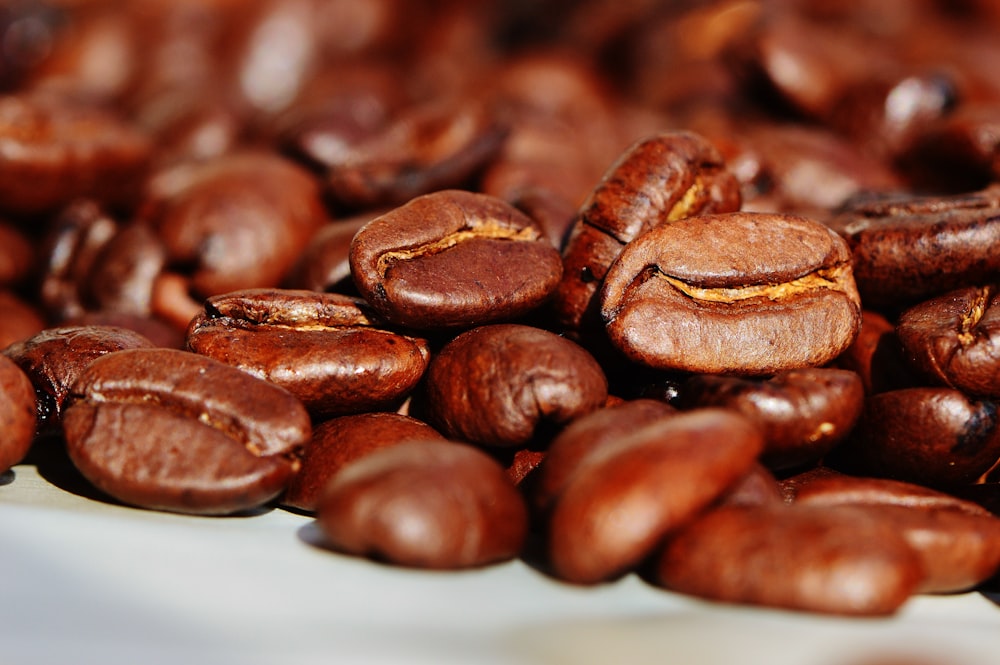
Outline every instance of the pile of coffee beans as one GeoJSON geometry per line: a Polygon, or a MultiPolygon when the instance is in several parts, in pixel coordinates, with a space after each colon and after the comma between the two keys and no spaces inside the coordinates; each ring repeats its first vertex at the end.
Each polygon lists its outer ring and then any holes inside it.
{"type": "Polygon", "coordinates": [[[285,509],[313,518],[329,550],[401,566],[455,570],[520,559],[553,579],[585,586],[639,574],[648,584],[706,599],[843,615],[891,615],[915,594],[964,592],[997,584],[1000,555],[1000,73],[1000,8],[990,0],[759,0],[468,2],[453,0],[9,0],[0,11],[0,472],[16,484],[17,465],[60,456],[105,500],[144,509],[213,516],[285,509]]]}

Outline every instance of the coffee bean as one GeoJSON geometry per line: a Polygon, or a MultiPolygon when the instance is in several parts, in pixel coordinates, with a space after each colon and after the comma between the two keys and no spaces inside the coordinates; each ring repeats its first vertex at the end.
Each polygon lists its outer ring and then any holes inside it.
{"type": "Polygon", "coordinates": [[[343,468],[327,485],[317,505],[318,523],[330,547],[343,552],[413,567],[443,569],[475,567],[510,559],[520,554],[527,532],[527,511],[523,499],[500,465],[483,452],[467,445],[440,440],[413,440],[373,452],[343,468]]]}
{"type": "Polygon", "coordinates": [[[825,364],[845,350],[857,335],[860,324],[860,303],[854,283],[847,246],[836,234],[817,222],[789,215],[735,213],[686,218],[655,228],[628,245],[607,273],[602,290],[602,313],[611,342],[632,360],[655,368],[707,373],[768,374],[784,370],[825,364]]]}
{"type": "Polygon", "coordinates": [[[349,260],[359,293],[391,323],[419,329],[435,329],[465,327],[511,319],[525,314],[540,306],[552,292],[562,274],[561,258],[533,221],[512,206],[491,196],[456,190],[447,190],[424,195],[370,222],[355,235],[349,260]]]}
{"type": "Polygon", "coordinates": [[[27,454],[34,439],[36,424],[35,392],[30,379],[14,362],[5,356],[0,356],[0,473],[4,472],[22,460],[27,454]]]}
{"type": "Polygon", "coordinates": [[[151,509],[200,514],[226,514],[254,509],[277,497],[284,490],[298,464],[296,457],[311,436],[311,423],[303,405],[287,391],[220,362],[193,353],[169,349],[133,349],[103,356],[83,370],[73,387],[73,395],[63,421],[68,453],[76,468],[100,490],[125,503],[151,509]]]}

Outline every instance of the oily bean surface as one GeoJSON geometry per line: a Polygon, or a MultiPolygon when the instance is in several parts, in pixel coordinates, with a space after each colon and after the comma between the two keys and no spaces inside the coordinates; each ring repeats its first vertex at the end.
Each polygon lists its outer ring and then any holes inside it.
{"type": "Polygon", "coordinates": [[[456,336],[431,360],[425,383],[427,417],[429,422],[449,438],[490,446],[510,447],[527,444],[541,427],[564,425],[603,406],[607,397],[607,380],[600,366],[588,352],[574,342],[542,329],[516,324],[495,324],[479,327],[456,336]]]}
{"type": "Polygon", "coordinates": [[[29,378],[14,362],[5,356],[0,356],[0,474],[22,460],[27,454],[33,442],[36,426],[35,391],[29,378]]]}
{"type": "Polygon", "coordinates": [[[413,440],[373,452],[349,464],[330,481],[317,504],[318,524],[330,546],[336,550],[412,567],[439,569],[469,568],[514,558],[520,553],[527,534],[527,509],[523,498],[500,465],[484,452],[464,444],[438,440],[413,440]]]}
{"type": "Polygon", "coordinates": [[[822,224],[796,216],[755,213],[735,213],[684,218],[655,228],[628,245],[608,272],[602,288],[602,316],[612,343],[634,361],[661,369],[708,373],[763,374],[825,364],[843,352],[857,336],[861,321],[860,303],[851,272],[849,251],[844,241],[822,224]]]}
{"type": "Polygon", "coordinates": [[[530,218],[497,197],[457,190],[444,190],[416,198],[370,222],[354,236],[349,260],[358,292],[390,323],[418,329],[437,329],[466,327],[515,318],[540,306],[556,287],[563,271],[559,254],[530,218]]]}
{"type": "Polygon", "coordinates": [[[241,369],[284,388],[302,400],[311,413],[319,418],[371,410],[394,410],[417,385],[428,365],[430,353],[426,340],[397,333],[379,325],[378,319],[362,301],[348,296],[298,290],[252,289],[223,294],[206,299],[204,312],[195,317],[187,328],[186,343],[188,349],[241,369]]]}
{"type": "Polygon", "coordinates": [[[226,514],[255,508],[275,498],[285,487],[297,465],[295,458],[311,436],[311,423],[303,405],[287,391],[220,362],[188,352],[168,349],[138,349],[109,354],[90,364],[73,386],[73,397],[64,417],[64,429],[69,457],[80,472],[101,491],[125,503],[151,509],[200,514],[226,514]]]}

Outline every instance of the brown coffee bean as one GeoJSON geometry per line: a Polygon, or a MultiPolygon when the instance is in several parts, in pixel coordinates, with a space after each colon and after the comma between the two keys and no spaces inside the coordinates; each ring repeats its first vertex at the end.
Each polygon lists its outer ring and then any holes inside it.
{"type": "Polygon", "coordinates": [[[358,294],[352,277],[349,259],[351,242],[355,234],[367,223],[384,212],[376,213],[365,213],[346,219],[336,220],[324,226],[310,239],[283,282],[287,288],[348,294],[353,295],[358,294]]]}
{"type": "Polygon", "coordinates": [[[651,553],[666,536],[701,512],[748,472],[764,446],[760,430],[746,418],[726,409],[702,409],[656,420],[590,454],[565,481],[562,491],[554,498],[546,531],[548,554],[553,574],[560,579],[583,585],[610,580],[630,570],[651,553]]]}
{"type": "Polygon", "coordinates": [[[903,195],[879,197],[854,203],[829,221],[830,225],[847,240],[852,252],[855,278],[865,305],[871,307],[906,305],[963,287],[986,284],[1000,274],[1000,261],[991,250],[1000,240],[1000,186],[992,186],[978,192],[949,196],[927,196],[903,195]]]}
{"type": "Polygon", "coordinates": [[[785,499],[778,481],[773,473],[764,464],[754,463],[743,477],[734,483],[717,502],[718,505],[776,505],[785,503],[785,499]]]}
{"type": "Polygon", "coordinates": [[[508,447],[524,445],[543,427],[561,426],[603,406],[607,397],[607,381],[598,363],[584,349],[573,342],[545,330],[516,324],[494,324],[473,329],[454,337],[432,360],[425,380],[427,421],[448,437],[481,445],[508,447]]]}
{"type": "Polygon", "coordinates": [[[311,436],[311,422],[302,404],[287,391],[220,362],[188,352],[168,349],[135,349],[104,355],[84,369],[73,387],[73,396],[63,418],[67,449],[74,465],[96,488],[125,503],[150,509],[199,514],[225,514],[252,509],[272,500],[284,490],[297,465],[296,456],[311,436]]]}
{"type": "Polygon", "coordinates": [[[271,289],[252,289],[214,296],[206,300],[204,312],[191,321],[186,338],[187,349],[236,367],[284,388],[303,401],[310,413],[320,417],[375,410],[394,410],[417,385],[428,365],[430,353],[426,340],[397,333],[383,327],[362,301],[347,296],[306,291],[271,289]]]}
{"type": "Polygon", "coordinates": [[[846,370],[823,368],[808,368],[781,372],[765,381],[713,375],[696,375],[683,384],[679,406],[684,408],[713,406],[734,409],[758,424],[764,432],[766,444],[761,459],[768,467],[777,470],[793,468],[817,462],[849,434],[862,412],[865,395],[861,379],[856,373],[846,370]]]}
{"type": "Polygon", "coordinates": [[[655,228],[628,245],[606,275],[601,294],[602,313],[611,342],[632,360],[655,368],[707,373],[768,374],[788,369],[822,365],[839,355],[856,337],[860,324],[860,301],[852,277],[849,251],[843,240],[820,223],[789,215],[735,213],[684,218],[655,228]]]}
{"type": "Polygon", "coordinates": [[[238,151],[203,162],[183,163],[157,174],[151,182],[141,219],[150,225],[166,248],[168,267],[190,276],[191,290],[202,297],[248,288],[273,287],[279,284],[311,237],[325,223],[327,216],[321,200],[318,182],[303,168],[275,154],[258,151],[238,151]]]}
{"type": "Polygon", "coordinates": [[[901,314],[896,327],[898,338],[910,361],[924,374],[937,383],[952,387],[969,394],[990,397],[1000,397],[1000,293],[996,285],[985,285],[957,290],[915,305],[901,314]]]}
{"type": "Polygon", "coordinates": [[[7,290],[0,289],[0,310],[5,314],[0,319],[0,350],[4,349],[13,343],[25,340],[40,332],[46,327],[46,323],[40,311],[21,298],[7,290]]]}
{"type": "Polygon", "coordinates": [[[50,432],[56,430],[61,422],[64,405],[77,378],[93,360],[108,353],[126,349],[149,348],[155,346],[152,342],[138,333],[123,328],[94,326],[65,326],[45,329],[22,341],[14,343],[3,350],[3,354],[15,362],[25,373],[33,384],[37,400],[37,419],[39,432],[50,432]]]}
{"type": "Polygon", "coordinates": [[[863,310],[861,327],[858,336],[846,350],[833,361],[836,366],[856,372],[861,378],[864,385],[866,394],[871,394],[920,385],[916,372],[907,359],[895,329],[895,324],[883,315],[873,310],[863,310]]]}
{"type": "Polygon", "coordinates": [[[80,197],[91,197],[115,206],[131,203],[137,195],[151,148],[150,141],[110,110],[62,97],[55,93],[9,94],[0,101],[0,136],[5,146],[5,157],[0,169],[0,207],[10,212],[21,214],[34,214],[54,211],[80,197]]]}
{"type": "Polygon", "coordinates": [[[864,475],[883,476],[938,488],[966,485],[973,482],[993,466],[1000,457],[1000,430],[996,403],[986,400],[975,400],[952,388],[910,388],[881,393],[867,398],[863,414],[852,436],[836,449],[831,465],[864,475]]]}
{"type": "Polygon", "coordinates": [[[726,170],[721,155],[707,140],[691,132],[678,131],[666,133],[636,142],[614,162],[583,205],[567,239],[563,253],[565,272],[554,297],[554,305],[559,323],[572,330],[578,329],[587,313],[596,314],[598,288],[608,268],[626,244],[659,225],[694,215],[737,211],[741,203],[739,187],[735,177],[726,170]],[[615,242],[605,241],[600,235],[608,236],[615,242]]]}
{"type": "Polygon", "coordinates": [[[358,291],[377,311],[394,324],[420,329],[465,327],[515,318],[536,309],[551,294],[563,272],[559,254],[532,220],[512,206],[491,196],[456,190],[447,190],[421,196],[365,225],[354,238],[349,259],[358,291]]]}
{"type": "Polygon", "coordinates": [[[0,473],[4,472],[22,460],[27,454],[34,439],[36,428],[36,417],[35,394],[31,381],[23,371],[9,358],[0,355],[0,473]]]}
{"type": "Polygon", "coordinates": [[[0,288],[12,286],[22,282],[35,268],[35,255],[36,251],[32,241],[24,233],[14,226],[0,221],[0,288]]]}
{"type": "Polygon", "coordinates": [[[657,556],[654,575],[658,584],[675,591],[717,601],[843,615],[876,616],[895,613],[918,589],[924,578],[920,559],[891,521],[875,517],[858,507],[724,506],[702,516],[670,538],[661,554],[657,556]]]}
{"type": "Polygon", "coordinates": [[[519,554],[526,537],[528,520],[524,500],[499,464],[483,452],[467,445],[437,440],[414,440],[373,452],[343,468],[328,484],[317,506],[318,524],[330,547],[343,552],[412,567],[446,569],[477,567],[510,559],[519,554]]]}
{"type": "Polygon", "coordinates": [[[380,449],[413,439],[426,439],[443,438],[430,426],[414,418],[396,413],[381,412],[342,416],[325,421],[314,428],[312,437],[302,455],[300,468],[292,479],[282,499],[282,504],[306,511],[314,511],[324,488],[333,477],[350,463],[380,449]]]}

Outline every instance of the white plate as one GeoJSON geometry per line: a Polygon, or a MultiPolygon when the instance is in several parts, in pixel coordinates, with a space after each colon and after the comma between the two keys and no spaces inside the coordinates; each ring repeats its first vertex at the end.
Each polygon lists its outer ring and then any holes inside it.
{"type": "Polygon", "coordinates": [[[463,573],[432,573],[394,568],[332,553],[315,546],[315,528],[311,518],[279,509],[248,517],[204,518],[143,511],[111,504],[75,493],[57,471],[17,466],[0,487],[0,664],[149,665],[165,664],[299,665],[348,663],[407,665],[662,665],[974,665],[1000,663],[1000,600],[977,593],[914,598],[895,616],[885,619],[844,619],[707,603],[655,589],[633,576],[599,587],[580,588],[555,582],[520,561],[463,573]]]}

